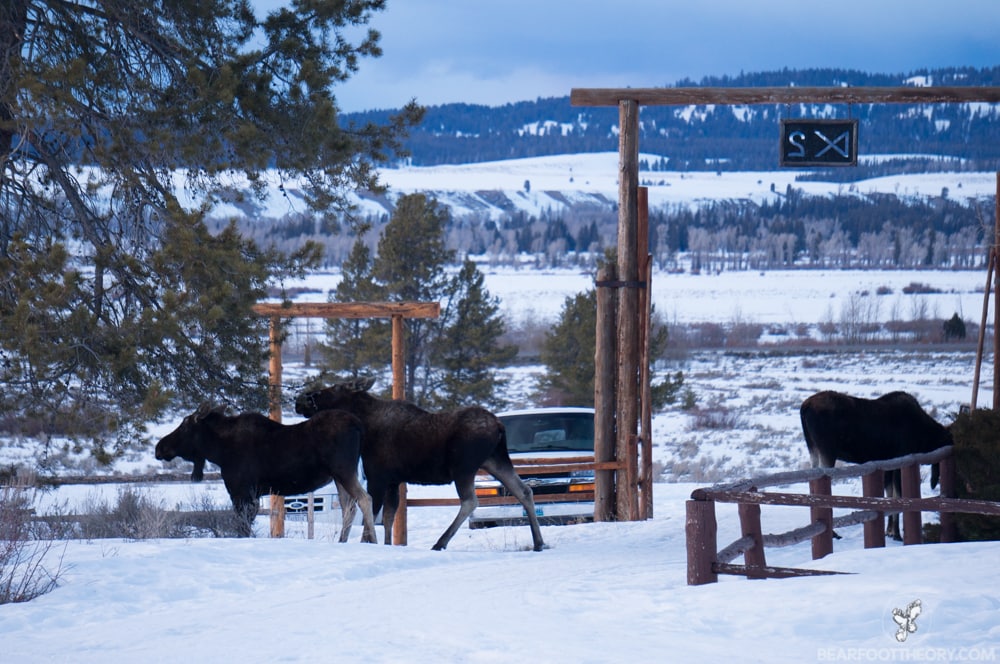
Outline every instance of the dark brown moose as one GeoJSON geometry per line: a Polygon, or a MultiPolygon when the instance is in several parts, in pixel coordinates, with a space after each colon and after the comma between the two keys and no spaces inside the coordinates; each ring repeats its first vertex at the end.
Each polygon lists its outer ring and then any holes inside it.
{"type": "Polygon", "coordinates": [[[176,429],[158,442],[154,451],[157,459],[169,461],[179,456],[195,464],[191,480],[200,481],[206,459],[218,466],[240,523],[240,535],[250,536],[260,497],[267,494],[292,495],[310,492],[334,481],[341,496],[349,496],[354,499],[341,501],[344,519],[339,541],[347,541],[356,505],[361,505],[364,527],[362,541],[375,543],[376,539],[371,500],[358,479],[358,472],[363,426],[357,418],[343,411],[330,411],[300,423],[286,426],[257,413],[227,416],[224,408],[203,404],[197,411],[186,417],[176,429]]]}
{"type": "Polygon", "coordinates": [[[477,470],[481,468],[493,475],[523,506],[530,524],[534,551],[541,551],[544,546],[531,492],[515,471],[508,452],[504,425],[494,414],[480,407],[468,407],[452,411],[432,413],[406,401],[378,399],[367,392],[375,380],[362,378],[300,395],[296,401],[296,412],[311,419],[330,409],[346,410],[361,419],[365,429],[362,459],[375,514],[384,505],[385,544],[391,544],[391,531],[399,500],[397,486],[401,483],[436,485],[454,483],[460,500],[459,514],[433,546],[433,550],[443,550],[462,524],[478,505],[474,486],[477,470]]]}
{"type": "MultiPolygon", "coordinates": [[[[935,420],[921,408],[916,399],[906,392],[895,391],[874,399],[859,398],[832,391],[821,391],[805,399],[800,408],[801,423],[813,466],[832,468],[838,459],[855,464],[889,459],[916,453],[927,453],[953,443],[949,429],[935,420]]],[[[901,496],[901,476],[898,470],[885,473],[885,487],[890,495],[901,496]]],[[[888,535],[900,540],[897,514],[889,518],[888,535]]],[[[930,487],[936,487],[939,473],[939,465],[933,464],[930,487]]]]}

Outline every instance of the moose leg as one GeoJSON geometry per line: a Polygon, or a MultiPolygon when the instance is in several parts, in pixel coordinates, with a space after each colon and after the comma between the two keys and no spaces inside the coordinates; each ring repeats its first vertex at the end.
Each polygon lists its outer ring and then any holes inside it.
{"type": "Polygon", "coordinates": [[[232,497],[233,507],[235,513],[237,517],[237,532],[240,537],[251,537],[253,533],[252,526],[258,512],[258,505],[257,498],[250,496],[248,497],[232,497]]]}
{"type": "Polygon", "coordinates": [[[351,524],[353,520],[356,506],[360,504],[363,520],[363,529],[362,542],[369,543],[377,543],[372,508],[372,500],[355,475],[347,478],[343,482],[337,481],[338,490],[345,497],[341,499],[342,509],[349,494],[350,510],[350,515],[344,514],[344,526],[341,533],[340,542],[346,542],[348,538],[351,524]]]}
{"type": "MultiPolygon", "coordinates": [[[[394,519],[399,503],[399,493],[398,484],[392,483],[383,490],[383,505],[382,509],[383,515],[384,537],[384,542],[387,546],[392,544],[392,535],[394,519]]],[[[369,489],[372,486],[370,482],[369,489]]]]}
{"type": "Polygon", "coordinates": [[[337,489],[337,494],[342,514],[342,528],[339,541],[344,543],[348,540],[351,528],[356,511],[357,500],[341,481],[335,477],[334,481],[337,489]]]}
{"type": "Polygon", "coordinates": [[[460,502],[460,512],[431,549],[435,550],[444,550],[456,532],[478,505],[478,500],[475,494],[475,472],[470,474],[455,478],[455,484],[460,502]]]}
{"type": "Polygon", "coordinates": [[[538,552],[545,548],[541,533],[540,526],[535,510],[532,491],[521,479],[517,474],[512,465],[498,463],[488,458],[482,467],[502,483],[505,487],[524,507],[530,525],[533,541],[533,549],[538,552]]]}
{"type": "MultiPolygon", "coordinates": [[[[885,471],[884,478],[885,494],[890,497],[896,498],[901,497],[902,493],[901,488],[901,470],[885,471]]],[[[900,513],[893,513],[888,515],[887,520],[887,529],[886,534],[897,541],[902,541],[900,529],[900,513]]]]}

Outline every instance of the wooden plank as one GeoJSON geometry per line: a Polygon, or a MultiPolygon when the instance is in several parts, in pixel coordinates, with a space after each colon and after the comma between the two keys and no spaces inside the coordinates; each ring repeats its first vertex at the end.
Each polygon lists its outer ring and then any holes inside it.
{"type": "Polygon", "coordinates": [[[713,568],[713,573],[720,574],[741,575],[750,578],[788,578],[829,575],[852,574],[845,572],[768,566],[759,568],[752,568],[748,566],[728,563],[714,563],[713,568]]]}
{"type": "MultiPolygon", "coordinates": [[[[859,507],[874,507],[879,513],[879,518],[864,523],[864,548],[880,548],[885,546],[885,527],[884,510],[878,510],[876,506],[858,506],[859,507]]],[[[866,498],[883,500],[884,488],[884,472],[878,470],[863,476],[862,481],[863,493],[866,498]]]]}
{"type": "Polygon", "coordinates": [[[638,307],[640,316],[639,329],[640,338],[637,351],[639,355],[639,405],[640,455],[641,465],[639,471],[639,518],[644,520],[653,518],[652,402],[650,356],[652,299],[651,295],[652,279],[652,260],[648,246],[649,228],[648,215],[648,187],[638,187],[637,214],[637,260],[638,274],[645,285],[639,289],[639,298],[638,307]]]}
{"type": "MultiPolygon", "coordinates": [[[[955,475],[955,460],[953,456],[942,460],[939,467],[940,473],[940,496],[948,498],[955,498],[956,494],[955,475]]],[[[958,538],[956,521],[953,513],[943,512],[939,514],[941,530],[940,541],[944,543],[956,542],[958,538]]]]}
{"type": "MultiPolygon", "coordinates": [[[[616,265],[604,265],[599,268],[596,281],[597,317],[595,331],[595,392],[594,396],[595,416],[595,460],[602,462],[611,462],[616,460],[615,423],[614,411],[616,405],[615,332],[617,289],[602,285],[617,279],[616,265]]],[[[608,470],[597,470],[595,474],[596,489],[594,521],[613,521],[616,515],[616,499],[615,472],[608,470]]]]}
{"type": "Polygon", "coordinates": [[[679,106],[700,105],[798,104],[859,104],[892,103],[926,104],[931,103],[1000,102],[1000,87],[947,86],[917,87],[837,87],[686,87],[664,88],[572,88],[570,95],[571,106],[618,106],[627,100],[642,105],[675,105],[679,106]]]}
{"type": "MultiPolygon", "coordinates": [[[[822,558],[833,552],[833,511],[831,507],[813,506],[810,509],[810,518],[812,523],[821,523],[827,526],[822,533],[811,538],[812,556],[814,560],[822,558]]],[[[810,482],[810,493],[814,495],[830,496],[832,492],[831,481],[827,475],[810,482]]]]}
{"type": "MultiPolygon", "coordinates": [[[[568,456],[564,457],[553,458],[545,457],[516,457],[511,460],[515,466],[530,465],[570,464],[588,464],[593,465],[595,460],[595,456],[568,456]]],[[[611,463],[618,466],[617,462],[612,461],[611,463]]]]}
{"type": "Polygon", "coordinates": [[[752,538],[754,544],[743,553],[747,569],[751,571],[747,574],[752,578],[765,578],[756,575],[755,570],[760,570],[766,567],[765,553],[761,530],[760,506],[756,504],[739,504],[738,510],[743,536],[752,538]]]}
{"type": "MultiPolygon", "coordinates": [[[[571,503],[578,502],[590,502],[594,500],[594,491],[582,491],[569,494],[542,494],[534,496],[534,503],[539,504],[571,503]]],[[[407,506],[459,506],[460,502],[457,498],[407,498],[407,506]]],[[[478,498],[479,506],[483,507],[520,505],[516,498],[509,496],[483,496],[478,498]]]]}
{"type": "Polygon", "coordinates": [[[807,482],[822,476],[829,476],[833,481],[864,476],[877,470],[892,470],[916,463],[923,464],[937,463],[951,456],[954,446],[946,446],[925,454],[913,454],[882,461],[874,461],[863,464],[854,464],[833,468],[814,468],[776,473],[703,488],[695,489],[691,495],[692,499],[699,500],[706,499],[705,496],[727,491],[748,491],[753,488],[760,489],[776,486],[783,486],[807,482]]]}
{"type": "MultiPolygon", "coordinates": [[[[637,459],[633,458],[638,449],[632,445],[638,433],[638,340],[638,288],[619,288],[617,318],[617,332],[616,445],[617,459],[628,462],[624,473],[619,473],[616,484],[617,492],[617,519],[622,520],[638,520],[638,492],[637,459]]],[[[638,281],[637,240],[638,214],[639,109],[637,103],[626,99],[619,104],[619,196],[617,258],[617,273],[620,280],[634,283],[638,281]]]]}
{"type": "MultiPolygon", "coordinates": [[[[903,539],[904,544],[909,545],[922,543],[921,511],[909,511],[902,514],[903,539]]],[[[901,485],[902,497],[907,499],[920,498],[920,467],[915,465],[901,469],[901,485]]]]}
{"type": "MultiPolygon", "coordinates": [[[[282,381],[282,346],[280,317],[272,316],[269,321],[269,346],[270,350],[268,391],[269,395],[269,418],[274,421],[280,423],[282,419],[281,389],[282,381]]],[[[281,495],[271,494],[269,502],[270,507],[269,518],[269,530],[271,538],[283,538],[285,533],[285,508],[284,499],[281,495]]]]}
{"type": "MultiPolygon", "coordinates": [[[[396,312],[391,319],[391,350],[393,382],[392,387],[392,396],[394,400],[405,400],[405,334],[404,319],[400,312],[396,312]]],[[[399,546],[407,546],[408,538],[407,488],[406,482],[398,484],[398,506],[393,518],[392,531],[392,544],[399,546]]]]}
{"type": "Polygon", "coordinates": [[[253,312],[263,316],[335,318],[390,318],[401,315],[405,318],[436,318],[440,316],[440,302],[351,302],[347,303],[327,302],[317,302],[315,303],[259,303],[253,306],[253,312]]]}
{"type": "Polygon", "coordinates": [[[717,582],[718,576],[714,568],[717,554],[717,526],[714,501],[707,501],[688,500],[686,504],[686,521],[685,525],[687,556],[687,585],[698,585],[717,582]]]}
{"type": "Polygon", "coordinates": [[[914,499],[846,496],[814,496],[807,494],[767,492],[720,492],[710,491],[703,494],[704,499],[727,503],[754,503],[762,505],[810,506],[820,506],[838,508],[869,509],[882,512],[895,511],[936,511],[970,513],[992,515],[1000,515],[1000,502],[942,498],[938,497],[914,499]]]}
{"type": "MultiPolygon", "coordinates": [[[[62,477],[48,476],[40,476],[36,478],[35,487],[54,487],[66,485],[137,484],[149,483],[153,484],[166,483],[191,482],[191,473],[176,473],[162,474],[147,475],[110,475],[66,476],[62,477]]],[[[214,481],[221,481],[221,474],[217,472],[205,472],[203,478],[203,482],[214,481]]]]}

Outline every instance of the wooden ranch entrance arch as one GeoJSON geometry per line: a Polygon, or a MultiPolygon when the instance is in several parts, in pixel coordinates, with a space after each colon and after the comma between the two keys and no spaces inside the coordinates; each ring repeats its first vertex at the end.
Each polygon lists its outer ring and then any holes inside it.
{"type": "MultiPolygon", "coordinates": [[[[262,303],[254,306],[253,311],[259,315],[269,317],[270,356],[269,371],[269,415],[272,420],[280,422],[282,418],[282,397],[281,393],[282,367],[281,319],[301,317],[316,318],[347,318],[351,319],[392,318],[391,358],[393,378],[392,395],[394,399],[405,399],[404,362],[405,340],[403,322],[405,318],[436,318],[440,316],[440,302],[372,302],[328,303],[262,303]]],[[[398,544],[406,545],[406,484],[400,486],[400,504],[393,526],[393,541],[398,544]]],[[[284,500],[280,497],[271,495],[270,512],[271,537],[282,537],[284,533],[284,500]]]]}
{"type": "MultiPolygon", "coordinates": [[[[619,110],[619,201],[617,275],[598,275],[598,317],[595,389],[595,461],[623,461],[625,477],[615,477],[612,471],[596,473],[595,500],[595,519],[637,519],[652,516],[651,447],[648,359],[644,355],[643,309],[647,310],[651,299],[648,258],[645,247],[646,232],[640,224],[645,214],[644,190],[639,187],[639,105],[726,105],[822,103],[851,104],[1000,102],[1000,87],[768,87],[752,88],[686,87],[682,88],[661,88],[571,89],[570,101],[572,106],[617,106],[619,110]],[[618,293],[616,313],[613,296],[605,292],[609,288],[618,293]],[[638,458],[639,444],[643,450],[641,469],[638,458]]],[[[1000,294],[1000,270],[996,270],[996,291],[1000,294]]],[[[995,386],[995,400],[1000,399],[1000,383],[995,386]]],[[[994,375],[1000,377],[1000,366],[995,366],[994,375]]],[[[996,365],[1000,350],[998,345],[994,357],[996,365]]],[[[1000,244],[1000,220],[996,240],[1000,244]]]]}

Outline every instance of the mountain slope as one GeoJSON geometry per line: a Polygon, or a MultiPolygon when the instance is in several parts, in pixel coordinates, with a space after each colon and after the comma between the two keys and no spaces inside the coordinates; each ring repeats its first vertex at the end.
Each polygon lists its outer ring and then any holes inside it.
{"type": "MultiPolygon", "coordinates": [[[[792,107],[771,104],[740,107],[642,107],[640,117],[642,127],[641,150],[662,157],[657,163],[660,169],[675,171],[712,170],[768,170],[778,164],[778,125],[780,118],[827,117],[860,119],[859,154],[944,155],[963,159],[963,167],[973,170],[991,170],[1000,156],[1000,112],[996,106],[983,104],[927,105],[880,105],[823,105],[792,107]]],[[[461,164],[572,153],[617,151],[617,109],[572,107],[567,96],[491,107],[463,104],[428,107],[424,122],[413,130],[407,144],[413,165],[461,164]]],[[[1000,66],[988,69],[958,68],[919,71],[893,75],[831,69],[778,71],[678,82],[677,86],[872,86],[935,85],[992,86],[1000,84],[1000,66]]],[[[384,120],[392,111],[345,114],[344,123],[384,120]]],[[[880,171],[860,174],[865,177],[891,172],[892,163],[882,162],[880,171]]],[[[932,161],[919,165],[922,170],[939,170],[932,161]]]]}

